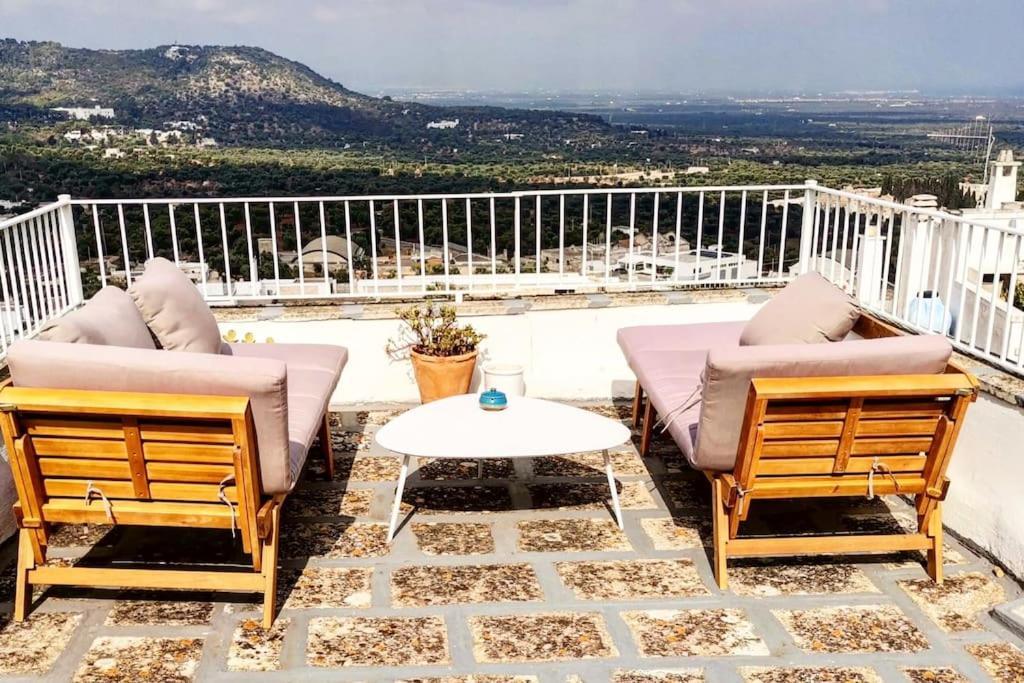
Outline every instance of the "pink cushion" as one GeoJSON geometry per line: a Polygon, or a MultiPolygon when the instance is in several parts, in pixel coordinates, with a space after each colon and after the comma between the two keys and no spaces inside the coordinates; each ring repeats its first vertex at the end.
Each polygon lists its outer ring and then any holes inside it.
{"type": "Polygon", "coordinates": [[[690,324],[634,326],[618,329],[617,341],[631,367],[636,371],[634,362],[637,357],[648,351],[662,351],[707,350],[714,347],[725,346],[736,346],[746,321],[731,321],[690,324]]]}
{"type": "Polygon", "coordinates": [[[94,295],[83,307],[53,320],[40,331],[38,338],[45,341],[107,345],[151,349],[156,348],[149,330],[130,296],[126,292],[115,286],[107,286],[94,295]]]}
{"type": "Polygon", "coordinates": [[[822,344],[769,345],[714,349],[709,353],[703,376],[703,387],[696,446],[691,462],[695,468],[722,471],[732,470],[735,464],[741,428],[752,377],[805,377],[923,374],[936,374],[944,371],[952,351],[950,343],[941,335],[909,335],[905,336],[822,344]]]}
{"type": "Polygon", "coordinates": [[[851,330],[859,317],[859,308],[850,296],[814,271],[800,276],[779,292],[758,311],[745,326],[739,338],[739,344],[744,346],[827,342],[842,340],[851,330]]]}
{"type": "Polygon", "coordinates": [[[214,354],[189,353],[26,340],[13,344],[8,351],[8,363],[15,386],[73,389],[234,396],[249,396],[256,429],[263,491],[269,494],[286,492],[292,487],[298,470],[289,446],[289,416],[287,372],[285,363],[279,360],[262,358],[235,358],[214,354]]]}
{"type": "Polygon", "coordinates": [[[189,351],[216,354],[220,352],[222,340],[215,318],[199,292],[190,280],[169,260],[157,257],[146,262],[144,274],[133,283],[129,292],[143,318],[163,349],[174,351],[189,351]]]}

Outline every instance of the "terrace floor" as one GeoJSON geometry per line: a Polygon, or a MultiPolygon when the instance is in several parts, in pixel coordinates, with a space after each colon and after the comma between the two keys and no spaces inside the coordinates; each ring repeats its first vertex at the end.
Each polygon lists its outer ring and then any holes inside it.
{"type": "MultiPolygon", "coordinates": [[[[476,464],[453,461],[426,463],[411,480],[406,501],[419,507],[389,549],[385,524],[399,463],[373,445],[373,434],[395,411],[336,414],[337,481],[325,482],[314,456],[299,490],[289,500],[283,534],[280,617],[270,633],[260,630],[258,603],[227,595],[98,592],[48,589],[24,626],[0,618],[0,676],[61,681],[295,680],[428,681],[816,681],[1024,681],[1023,643],[991,615],[993,607],[1020,598],[1021,589],[990,564],[949,538],[947,582],[939,588],[927,579],[917,555],[730,563],[730,590],[715,588],[705,548],[710,530],[706,483],[686,467],[671,440],[656,441],[651,457],[642,460],[630,445],[614,453],[627,527],[620,533],[608,513],[599,454],[517,461],[487,461],[484,481],[476,481],[476,464]]],[[[136,529],[61,528],[54,538],[53,563],[108,556],[171,562],[232,558],[226,533],[145,534],[136,529]]],[[[850,501],[843,505],[762,507],[750,532],[787,528],[878,530],[912,524],[912,511],[902,500],[850,501]]],[[[9,615],[13,590],[13,542],[0,548],[0,615],[9,615]]],[[[627,406],[607,404],[587,407],[626,420],[627,406]]]]}

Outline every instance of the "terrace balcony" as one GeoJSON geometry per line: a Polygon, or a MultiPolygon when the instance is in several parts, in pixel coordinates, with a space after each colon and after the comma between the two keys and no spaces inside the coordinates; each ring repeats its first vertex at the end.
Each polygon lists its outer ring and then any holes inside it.
{"type": "MultiPolygon", "coordinates": [[[[508,194],[224,199],[85,199],[65,197],[0,225],[0,352],[78,306],[103,284],[130,285],[148,256],[164,255],[188,273],[213,308],[225,336],[346,345],[351,357],[332,401],[333,481],[313,457],[285,508],[281,555],[280,614],[272,630],[261,630],[258,603],[232,594],[46,588],[25,624],[10,622],[16,543],[0,544],[0,679],[64,680],[641,681],[1024,681],[1024,504],[1019,443],[1024,442],[1024,313],[1015,299],[1024,237],[1012,208],[975,217],[939,211],[922,198],[902,204],[809,183],[799,185],[535,191],[508,194]],[[795,274],[815,270],[852,294],[864,309],[914,334],[945,334],[982,385],[950,467],[945,584],[936,587],[925,574],[920,553],[734,562],[728,590],[716,588],[709,560],[710,506],[707,483],[660,431],[647,458],[631,443],[612,453],[625,524],[619,531],[610,515],[600,453],[486,462],[480,478],[475,461],[420,461],[406,490],[404,512],[414,511],[390,546],[385,532],[400,461],[374,441],[375,431],[418,401],[411,370],[383,350],[397,329],[395,306],[435,298],[453,302],[462,317],[487,334],[484,360],[522,364],[529,395],[569,402],[628,423],[634,379],[615,342],[616,329],[629,325],[746,320],[795,274]]],[[[51,563],[69,564],[109,559],[167,565],[240,562],[223,531],[93,527],[60,527],[51,539],[51,563]]],[[[842,504],[771,503],[752,534],[809,527],[827,534],[905,528],[914,524],[914,509],[899,495],[842,504]]],[[[0,497],[6,510],[12,488],[0,463],[0,497]]],[[[0,538],[14,525],[3,512],[0,538]]]]}

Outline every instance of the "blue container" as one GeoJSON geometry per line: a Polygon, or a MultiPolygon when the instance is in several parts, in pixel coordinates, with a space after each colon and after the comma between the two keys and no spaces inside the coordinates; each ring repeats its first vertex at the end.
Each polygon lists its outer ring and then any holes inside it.
{"type": "Polygon", "coordinates": [[[482,409],[492,411],[497,411],[504,410],[508,405],[508,400],[506,394],[496,389],[491,389],[480,394],[479,404],[482,409]]]}

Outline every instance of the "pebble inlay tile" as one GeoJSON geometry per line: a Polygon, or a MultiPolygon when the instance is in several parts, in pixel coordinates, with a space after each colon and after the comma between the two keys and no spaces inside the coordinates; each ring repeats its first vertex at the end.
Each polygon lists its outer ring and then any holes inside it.
{"type": "Polygon", "coordinates": [[[509,490],[503,486],[431,486],[427,487],[407,488],[402,494],[401,514],[406,515],[414,509],[416,514],[479,513],[484,514],[511,510],[513,506],[509,490]]]}
{"type": "Polygon", "coordinates": [[[353,517],[369,515],[374,491],[369,489],[338,489],[316,488],[297,491],[286,499],[285,513],[293,518],[327,516],[348,516],[353,517]]]}
{"type": "Polygon", "coordinates": [[[700,670],[690,669],[630,671],[617,670],[611,678],[611,683],[703,683],[705,679],[703,674],[700,670]]]}
{"type": "Polygon", "coordinates": [[[641,526],[653,545],[655,550],[686,550],[702,547],[701,529],[704,525],[698,520],[694,518],[642,518],[641,526]]]}
{"type": "Polygon", "coordinates": [[[475,616],[468,618],[474,642],[474,655],[477,661],[482,663],[573,660],[614,657],[617,653],[602,617],[598,614],[584,613],[554,613],[548,614],[493,616],[475,616]]]}
{"type": "Polygon", "coordinates": [[[290,623],[288,619],[278,617],[269,631],[263,629],[260,620],[250,619],[242,621],[234,632],[227,659],[227,668],[231,671],[274,671],[280,669],[280,659],[285,633],[290,623]]]}
{"type": "Polygon", "coordinates": [[[391,578],[392,599],[395,607],[417,607],[463,603],[522,602],[537,601],[542,598],[542,592],[534,568],[528,564],[424,566],[402,567],[395,570],[391,578]]]}
{"type": "Polygon", "coordinates": [[[132,599],[118,600],[112,607],[105,621],[106,625],[128,626],[139,625],[195,626],[208,624],[213,614],[214,606],[212,602],[205,602],[197,599],[196,595],[186,596],[177,592],[168,597],[157,592],[152,592],[132,599]]]}
{"type": "MultiPolygon", "coordinates": [[[[478,461],[449,458],[445,458],[423,462],[417,472],[421,479],[430,481],[469,480],[478,479],[478,461]]],[[[514,469],[511,459],[492,458],[483,460],[483,478],[492,479],[509,479],[514,478],[514,469]]]]}
{"type": "Polygon", "coordinates": [[[395,683],[537,683],[538,680],[536,676],[520,675],[506,676],[498,675],[489,675],[471,674],[466,676],[454,676],[418,678],[404,678],[396,680],[395,683]]]}
{"type": "Polygon", "coordinates": [[[201,655],[203,640],[195,638],[109,637],[101,637],[93,642],[74,678],[75,683],[109,683],[113,681],[159,681],[163,683],[187,682],[193,680],[201,655]]]}
{"type": "Polygon", "coordinates": [[[336,456],[335,471],[335,478],[357,482],[396,482],[400,472],[401,461],[393,456],[372,456],[360,454],[355,456],[347,455],[336,456]]]}
{"type": "MultiPolygon", "coordinates": [[[[533,460],[533,476],[568,477],[606,477],[603,452],[588,452],[570,455],[538,458],[533,460]]],[[[609,452],[614,474],[619,476],[644,475],[648,473],[647,467],[633,449],[609,452]]]]}
{"type": "Polygon", "coordinates": [[[813,667],[779,668],[745,667],[740,670],[745,683],[882,683],[881,677],[875,672],[869,669],[859,668],[835,668],[813,667]]]}
{"type": "Polygon", "coordinates": [[[572,589],[577,598],[587,600],[624,600],[657,598],[662,599],[688,597],[710,594],[701,579],[691,559],[667,560],[637,560],[578,562],[561,562],[556,564],[556,568],[563,582],[572,589]]]}
{"type": "Polygon", "coordinates": [[[66,647],[75,629],[82,619],[82,614],[66,613],[33,613],[22,623],[15,622],[4,616],[0,616],[0,674],[41,676],[49,671],[61,653],[66,647]]]}
{"type": "Polygon", "coordinates": [[[323,617],[310,620],[306,653],[309,665],[319,667],[370,666],[413,666],[443,664],[450,662],[445,621],[440,617],[323,617]]]}
{"type": "MultiPolygon", "coordinates": [[[[566,484],[540,484],[527,486],[534,509],[586,510],[605,509],[610,505],[610,490],[607,482],[589,483],[566,484]]],[[[654,509],[656,505],[644,482],[632,481],[618,484],[618,491],[621,509],[654,509]]]]}
{"type": "Polygon", "coordinates": [[[991,676],[1001,683],[1019,683],[1024,680],[1024,652],[1012,643],[1000,642],[969,645],[966,648],[978,661],[991,676]]]}
{"type": "Polygon", "coordinates": [[[630,550],[631,546],[627,537],[612,520],[574,519],[559,519],[555,520],[525,520],[518,523],[519,537],[518,546],[521,551],[532,552],[556,552],[619,551],[630,550]]]}
{"type": "Polygon", "coordinates": [[[928,642],[908,617],[895,607],[887,605],[858,605],[829,607],[806,610],[773,610],[773,614],[778,618],[793,637],[798,647],[809,652],[855,653],[860,652],[916,652],[928,648],[928,642]]]}
{"type": "Polygon", "coordinates": [[[728,570],[730,589],[738,595],[764,597],[787,595],[878,593],[878,589],[861,570],[852,565],[823,563],[791,564],[758,562],[754,564],[730,566],[728,570]]]}
{"type": "Polygon", "coordinates": [[[419,549],[428,555],[475,555],[493,553],[495,547],[490,523],[439,523],[413,523],[411,527],[419,549]]]}
{"type": "Polygon", "coordinates": [[[981,626],[976,617],[978,613],[989,610],[1005,600],[1005,593],[1001,586],[990,578],[977,572],[946,576],[944,583],[940,585],[929,579],[902,581],[898,583],[929,617],[933,619],[943,630],[950,632],[960,632],[980,629],[981,626]]]}
{"type": "Polygon", "coordinates": [[[386,541],[387,529],[383,524],[305,523],[295,523],[285,526],[282,532],[282,556],[287,559],[310,557],[341,558],[381,557],[387,554],[390,549],[386,541]]]}
{"type": "Polygon", "coordinates": [[[278,582],[279,598],[283,604],[283,609],[365,608],[370,606],[372,568],[352,567],[307,567],[302,570],[282,570],[278,582]]]}
{"type": "Polygon", "coordinates": [[[641,656],[647,657],[713,656],[734,655],[769,655],[768,649],[742,611],[731,609],[708,609],[704,610],[661,610],[624,612],[622,616],[632,632],[641,656]]]}
{"type": "Polygon", "coordinates": [[[904,668],[903,672],[910,683],[969,683],[968,679],[960,673],[954,669],[946,667],[938,668],[904,668]]]}

